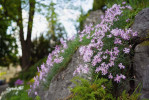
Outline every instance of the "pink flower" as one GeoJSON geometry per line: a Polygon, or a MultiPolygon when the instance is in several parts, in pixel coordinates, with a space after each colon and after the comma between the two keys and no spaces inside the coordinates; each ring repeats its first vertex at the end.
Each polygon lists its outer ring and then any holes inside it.
{"type": "Polygon", "coordinates": [[[84,34],[82,34],[78,37],[80,37],[80,42],[84,39],[82,39],[84,36],[84,34]]]}
{"type": "Polygon", "coordinates": [[[67,49],[68,47],[66,41],[65,43],[62,37],[60,40],[60,41],[63,46],[64,49],[67,49]]]}
{"type": "Polygon", "coordinates": [[[24,84],[23,80],[18,79],[15,83],[16,87],[18,85],[20,85],[24,84]]]}
{"type": "Polygon", "coordinates": [[[126,79],[126,76],[122,75],[121,73],[120,76],[122,79],[126,79]]]}
{"type": "Polygon", "coordinates": [[[59,58],[55,58],[54,61],[56,63],[61,63],[62,62],[64,58],[62,57],[57,57],[59,58]]]}
{"type": "Polygon", "coordinates": [[[119,75],[117,74],[114,80],[115,81],[118,83],[122,80],[120,79],[125,79],[126,77],[125,76],[121,74],[119,75]]]}
{"type": "Polygon", "coordinates": [[[114,52],[113,52],[115,56],[118,55],[119,52],[118,47],[114,47],[114,52]]]}
{"type": "Polygon", "coordinates": [[[131,11],[132,9],[132,7],[127,5],[126,8],[130,9],[131,11]]]}
{"type": "Polygon", "coordinates": [[[122,42],[119,38],[115,38],[114,44],[122,44],[122,42]]]}
{"type": "Polygon", "coordinates": [[[122,4],[126,4],[125,0],[123,3],[122,1],[122,4]]]}
{"type": "Polygon", "coordinates": [[[85,64],[85,66],[79,65],[79,67],[74,71],[73,76],[75,76],[77,74],[81,74],[82,73],[87,74],[89,71],[88,65],[85,64]]]}
{"type": "Polygon", "coordinates": [[[113,37],[112,36],[111,34],[106,36],[109,38],[113,37]]]}
{"type": "Polygon", "coordinates": [[[100,86],[104,88],[102,89],[105,89],[105,86],[103,85],[100,86]]]}
{"type": "Polygon", "coordinates": [[[125,48],[123,49],[124,53],[128,54],[130,51],[130,49],[129,48],[125,48]]]}
{"type": "Polygon", "coordinates": [[[81,71],[82,69],[82,73],[86,73],[85,74],[89,72],[89,69],[87,64],[86,63],[84,67],[82,67],[81,71]]]}
{"type": "Polygon", "coordinates": [[[80,55],[83,55],[86,49],[86,47],[85,46],[81,46],[79,49],[80,55]]]}
{"type": "Polygon", "coordinates": [[[132,32],[131,36],[132,35],[134,37],[138,35],[138,33],[136,32],[132,32]]]}
{"type": "Polygon", "coordinates": [[[111,33],[115,36],[116,36],[116,37],[120,35],[119,32],[119,30],[117,29],[112,29],[111,33]]]}
{"type": "Polygon", "coordinates": [[[104,54],[103,59],[107,59],[107,55],[106,57],[104,54]]]}
{"type": "Polygon", "coordinates": [[[110,67],[114,66],[114,61],[109,61],[111,62],[107,65],[110,67]]]}
{"type": "Polygon", "coordinates": [[[129,18],[125,21],[128,22],[130,19],[129,18]]]}
{"type": "Polygon", "coordinates": [[[119,65],[118,65],[120,69],[124,69],[125,68],[124,64],[123,66],[121,62],[119,65]]]}
{"type": "Polygon", "coordinates": [[[110,61],[114,61],[117,57],[113,56],[111,56],[110,59],[110,61]]]}
{"type": "Polygon", "coordinates": [[[113,79],[113,77],[111,73],[110,73],[108,77],[109,79],[113,79]]]}
{"type": "Polygon", "coordinates": [[[35,90],[35,94],[37,97],[38,94],[35,90]]]}
{"type": "Polygon", "coordinates": [[[85,52],[84,53],[83,58],[84,62],[90,62],[91,60],[92,55],[93,57],[93,50],[89,49],[91,48],[86,48],[85,52]]]}
{"type": "Polygon", "coordinates": [[[116,76],[114,79],[114,82],[115,80],[118,84],[120,82],[121,78],[121,76],[117,75],[116,76]]]}

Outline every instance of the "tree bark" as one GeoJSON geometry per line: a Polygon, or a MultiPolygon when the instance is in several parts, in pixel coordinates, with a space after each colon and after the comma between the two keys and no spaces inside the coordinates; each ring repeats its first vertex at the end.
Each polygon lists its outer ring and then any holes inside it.
{"type": "Polygon", "coordinates": [[[19,15],[18,19],[17,24],[18,25],[20,30],[19,31],[20,40],[21,44],[22,52],[22,62],[21,66],[23,70],[29,69],[28,68],[30,65],[31,47],[31,38],[33,23],[34,14],[35,10],[35,0],[29,0],[29,7],[30,5],[29,12],[28,24],[27,33],[27,38],[25,41],[24,36],[23,26],[22,11],[21,4],[21,0],[20,0],[18,10],[18,17],[19,15]]]}

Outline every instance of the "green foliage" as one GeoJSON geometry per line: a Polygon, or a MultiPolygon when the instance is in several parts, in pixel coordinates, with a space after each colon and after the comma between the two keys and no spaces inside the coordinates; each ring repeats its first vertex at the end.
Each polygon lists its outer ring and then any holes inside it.
{"type": "Polygon", "coordinates": [[[81,13],[77,21],[79,22],[79,27],[80,31],[82,31],[84,27],[84,22],[89,15],[90,12],[89,11],[86,15],[83,11],[83,9],[81,9],[81,13]]]}
{"type": "MultiPolygon", "coordinates": [[[[18,47],[16,43],[16,39],[14,38],[14,34],[7,34],[7,32],[8,28],[11,23],[11,20],[5,16],[4,10],[2,6],[2,1],[0,1],[0,66],[9,66],[10,63],[16,64],[18,61],[17,52],[18,54],[18,47]]],[[[12,31],[12,33],[15,29],[11,30],[8,31],[12,31]]]]}
{"type": "Polygon", "coordinates": [[[49,28],[48,32],[47,33],[47,37],[55,42],[59,42],[59,39],[62,38],[67,38],[66,32],[64,27],[63,26],[59,21],[57,17],[58,17],[58,15],[55,10],[56,10],[56,8],[57,4],[52,1],[51,1],[48,10],[47,8],[48,12],[46,18],[48,22],[49,28]]]}
{"type": "Polygon", "coordinates": [[[126,94],[126,90],[123,91],[121,95],[117,98],[112,95],[112,91],[111,91],[113,87],[112,82],[104,78],[97,79],[93,81],[82,78],[77,76],[72,79],[72,82],[76,85],[75,87],[71,89],[72,94],[68,97],[68,99],[73,100],[138,100],[140,95],[142,94],[140,92],[136,93],[136,91],[138,88],[137,86],[136,90],[131,95],[127,93],[126,94]]]}
{"type": "Polygon", "coordinates": [[[102,9],[102,8],[105,4],[106,0],[94,0],[93,4],[93,8],[94,12],[96,10],[102,9]]]}
{"type": "MultiPolygon", "coordinates": [[[[126,27],[124,28],[128,28],[131,27],[132,23],[133,24],[135,17],[138,13],[139,12],[143,9],[149,7],[149,1],[147,0],[126,0],[126,4],[124,5],[129,5],[133,8],[132,9],[131,11],[125,11],[125,15],[121,17],[123,18],[121,19],[125,19],[125,24],[126,22],[126,16],[128,20],[128,17],[130,19],[129,23],[126,24],[128,25],[122,25],[126,27]]],[[[114,4],[123,4],[121,3],[125,0],[107,0],[106,3],[106,4],[108,8],[112,6],[114,4]]],[[[121,25],[124,23],[119,23],[121,25]]]]}
{"type": "Polygon", "coordinates": [[[10,90],[10,92],[6,93],[8,94],[3,95],[1,100],[32,100],[32,98],[28,96],[27,88],[28,90],[29,86],[23,86],[25,87],[21,90],[10,90]]]}
{"type": "MultiPolygon", "coordinates": [[[[123,49],[126,47],[130,47],[128,46],[130,45],[128,41],[126,41],[122,40],[122,44],[124,45],[115,45],[114,42],[115,38],[113,36],[112,38],[104,37],[102,40],[102,41],[104,44],[103,48],[101,49],[104,51],[112,49],[110,48],[118,47],[118,48],[120,52],[119,51],[119,56],[117,56],[117,57],[114,63],[115,63],[114,67],[109,68],[109,73],[112,73],[113,76],[115,76],[119,73],[120,73],[126,76],[127,78],[126,80],[122,80],[118,85],[116,82],[112,81],[113,85],[113,89],[112,90],[113,96],[116,96],[117,98],[118,94],[117,91],[123,87],[125,82],[130,80],[129,71],[129,67],[131,62],[130,57],[130,55],[127,55],[123,53],[123,49]],[[119,63],[123,63],[124,66],[125,64],[125,69],[121,70],[117,67],[119,63]]],[[[127,9],[123,11],[123,16],[118,16],[119,20],[114,22],[113,24],[110,28],[111,30],[116,28],[121,29],[125,29],[129,22],[126,22],[126,21],[128,18],[128,14],[129,14],[132,12],[127,9]]],[[[94,67],[92,67],[92,79],[95,79],[98,75],[98,78],[108,78],[108,75],[105,75],[103,76],[100,71],[100,73],[96,73],[95,71],[97,66],[98,67],[100,66],[98,65],[94,67]]],[[[109,58],[104,60],[102,61],[106,63],[110,62],[109,61],[109,58]]],[[[108,34],[109,34],[109,32],[105,33],[108,34]]],[[[133,51],[129,52],[132,53],[132,52],[133,51]]]]}
{"type": "Polygon", "coordinates": [[[37,95],[35,98],[37,100],[41,100],[40,96],[37,95]]]}
{"type": "Polygon", "coordinates": [[[127,93],[126,93],[125,89],[120,97],[119,96],[117,100],[138,100],[140,95],[142,94],[139,93],[135,93],[135,92],[131,95],[130,95],[127,93]]]}
{"type": "Polygon", "coordinates": [[[78,77],[74,77],[72,80],[72,81],[76,86],[72,89],[71,90],[72,94],[73,93],[71,100],[112,100],[114,99],[111,93],[110,94],[110,89],[112,86],[111,81],[107,81],[109,80],[103,78],[95,80],[93,83],[91,81],[78,77]]]}

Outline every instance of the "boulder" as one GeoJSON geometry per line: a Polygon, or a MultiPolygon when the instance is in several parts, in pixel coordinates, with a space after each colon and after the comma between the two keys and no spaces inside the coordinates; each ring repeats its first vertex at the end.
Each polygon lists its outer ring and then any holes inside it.
{"type": "Polygon", "coordinates": [[[69,64],[68,63],[68,67],[60,72],[52,79],[49,89],[46,93],[43,100],[65,100],[69,97],[71,93],[69,88],[71,88],[75,86],[71,81],[73,77],[73,73],[79,64],[85,65],[83,64],[85,64],[83,60],[82,56],[80,56],[79,52],[79,48],[73,55],[71,60],[69,64]]]}
{"type": "Polygon", "coordinates": [[[104,14],[101,10],[97,10],[95,11],[91,11],[89,14],[89,15],[84,22],[84,26],[87,25],[89,25],[91,23],[94,25],[98,24],[102,21],[101,20],[100,16],[104,14]]]}
{"type": "MultiPolygon", "coordinates": [[[[142,43],[138,44],[135,48],[135,54],[133,60],[133,66],[135,78],[135,87],[137,87],[141,82],[142,86],[142,90],[141,92],[142,94],[141,99],[145,98],[149,99],[149,42],[147,41],[143,41],[142,43]]],[[[134,23],[132,26],[132,28],[133,30],[138,32],[138,36],[141,40],[142,39],[149,37],[149,8],[145,8],[136,15],[134,23]]]]}
{"type": "Polygon", "coordinates": [[[149,8],[146,8],[144,9],[137,14],[135,18],[134,24],[132,25],[132,29],[138,32],[138,36],[142,38],[144,38],[149,37],[149,8]]]}

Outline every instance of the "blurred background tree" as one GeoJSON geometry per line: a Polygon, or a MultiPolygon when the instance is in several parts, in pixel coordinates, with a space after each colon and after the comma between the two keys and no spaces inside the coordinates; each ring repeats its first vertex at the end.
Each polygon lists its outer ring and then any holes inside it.
{"type": "MultiPolygon", "coordinates": [[[[29,68],[33,63],[32,60],[35,58],[30,55],[36,55],[34,53],[36,53],[38,53],[36,56],[37,56],[38,60],[41,59],[50,52],[50,51],[54,49],[52,48],[59,43],[59,38],[63,37],[65,32],[65,39],[66,37],[66,33],[63,26],[59,23],[57,19],[57,15],[55,11],[55,4],[51,1],[49,5],[48,4],[46,5],[42,3],[40,2],[42,1],[28,0],[2,0],[1,3],[3,10],[4,15],[3,13],[2,19],[5,15],[8,19],[10,19],[11,22],[16,23],[19,30],[18,32],[20,41],[21,43],[22,54],[21,61],[21,66],[23,70],[25,70],[29,68]],[[48,14],[44,16],[46,17],[49,23],[49,27],[46,36],[41,35],[38,40],[38,44],[36,44],[31,40],[32,34],[33,25],[34,21],[34,16],[36,11],[40,13],[42,8],[42,7],[47,9],[48,14]],[[27,30],[27,34],[25,34],[24,27],[25,29],[23,15],[23,10],[27,10],[28,12],[27,30]],[[40,53],[35,49],[32,48],[38,47],[39,46],[38,45],[43,46],[43,48],[42,50],[45,49],[46,53],[41,57],[42,54],[38,54],[40,53]],[[48,43],[48,47],[44,47],[45,46],[40,44],[44,42],[42,41],[47,42],[49,42],[45,44],[47,45],[48,43]],[[46,39],[44,40],[43,39],[46,37],[46,39]],[[51,44],[51,40],[53,44],[51,44]],[[37,10],[36,8],[37,5],[37,10]],[[35,50],[34,52],[32,51],[35,50]],[[50,49],[51,47],[52,49],[50,49]],[[34,44],[34,47],[33,45],[34,44]]],[[[4,33],[6,33],[7,27],[11,26],[11,24],[8,24],[4,33]]],[[[9,41],[11,40],[10,38],[9,41]]],[[[34,62],[36,62],[35,60],[34,62]]]]}
{"type": "Polygon", "coordinates": [[[27,69],[30,65],[30,59],[29,61],[31,54],[31,38],[33,23],[34,14],[35,10],[35,2],[36,4],[35,0],[29,0],[25,1],[19,0],[2,0],[1,3],[2,6],[4,10],[4,15],[9,18],[14,22],[18,24],[17,25],[19,29],[19,36],[21,44],[22,52],[22,61],[21,65],[22,69],[27,69]],[[23,21],[22,12],[24,5],[28,7],[29,11],[28,23],[27,30],[27,37],[26,40],[24,36],[24,32],[23,28],[24,30],[23,21]]]}
{"type": "MultiPolygon", "coordinates": [[[[5,16],[3,7],[1,6],[0,7],[0,66],[6,66],[8,67],[10,63],[16,64],[18,61],[18,56],[17,58],[18,51],[18,47],[16,43],[16,40],[13,34],[7,34],[7,30],[11,23],[11,19],[6,16],[5,16]]],[[[1,5],[1,1],[0,0],[0,5],[1,5]]],[[[16,29],[11,30],[13,31],[16,29]]]]}

